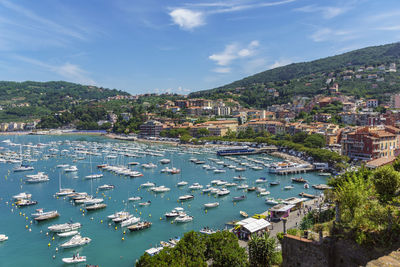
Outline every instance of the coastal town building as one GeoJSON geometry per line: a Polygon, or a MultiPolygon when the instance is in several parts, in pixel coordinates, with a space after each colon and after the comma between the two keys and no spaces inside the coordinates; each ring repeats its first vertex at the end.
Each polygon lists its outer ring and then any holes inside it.
{"type": "Polygon", "coordinates": [[[155,137],[159,136],[161,131],[163,130],[163,126],[159,121],[151,120],[150,120],[141,125],[140,126],[140,135],[142,136],[155,137]]]}
{"type": "Polygon", "coordinates": [[[386,128],[378,127],[361,127],[348,134],[342,141],[342,153],[352,159],[367,160],[378,159],[376,158],[391,156],[395,156],[398,154],[399,144],[399,138],[397,134],[395,129],[386,128]]]}

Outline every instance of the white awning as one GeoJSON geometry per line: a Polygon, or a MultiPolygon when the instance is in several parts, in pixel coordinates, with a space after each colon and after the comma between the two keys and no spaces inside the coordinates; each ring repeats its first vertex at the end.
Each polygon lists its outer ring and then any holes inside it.
{"type": "Polygon", "coordinates": [[[254,221],[243,226],[243,228],[250,232],[251,233],[257,232],[257,231],[265,229],[269,226],[270,226],[270,223],[267,221],[263,219],[259,219],[255,221],[254,221]]]}
{"type": "Polygon", "coordinates": [[[293,208],[294,207],[296,206],[294,205],[287,205],[279,204],[275,206],[271,208],[270,207],[270,211],[277,212],[285,212],[293,208]]]}
{"type": "Polygon", "coordinates": [[[254,222],[259,220],[251,217],[248,218],[244,219],[236,223],[236,225],[243,225],[241,226],[254,222]]]}

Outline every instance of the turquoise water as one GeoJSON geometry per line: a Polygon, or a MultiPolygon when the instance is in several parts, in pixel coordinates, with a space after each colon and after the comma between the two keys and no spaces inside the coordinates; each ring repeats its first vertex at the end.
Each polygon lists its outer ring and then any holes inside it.
{"type": "MultiPolygon", "coordinates": [[[[246,183],[251,186],[258,177],[267,177],[268,182],[278,180],[282,183],[278,187],[266,187],[274,198],[285,198],[297,195],[304,190],[302,184],[293,184],[295,188],[291,190],[283,190],[283,186],[292,184],[290,178],[300,176],[308,179],[311,184],[326,183],[326,178],[312,173],[297,175],[280,176],[268,174],[266,170],[256,171],[249,169],[239,173],[227,168],[226,173],[216,174],[188,161],[192,157],[203,160],[208,164],[217,166],[206,158],[216,158],[215,153],[192,154],[188,153],[166,152],[164,157],[150,156],[130,158],[121,155],[114,159],[105,159],[104,155],[88,157],[73,163],[74,157],[60,155],[61,149],[71,149],[64,141],[82,141],[85,147],[92,146],[97,142],[116,145],[118,141],[92,136],[0,136],[0,141],[7,139],[19,144],[32,144],[62,141],[64,143],[56,148],[60,150],[56,156],[45,159],[43,155],[50,154],[48,146],[39,150],[38,161],[30,164],[36,168],[31,172],[12,173],[13,164],[0,163],[0,234],[5,234],[9,237],[8,241],[0,243],[0,266],[64,266],[61,259],[77,252],[88,257],[87,263],[103,266],[130,266],[149,248],[158,245],[160,241],[179,236],[190,230],[199,230],[205,226],[217,229],[223,229],[228,221],[241,219],[239,211],[243,210],[249,214],[260,213],[268,209],[263,197],[254,192],[245,193],[233,187],[229,188],[232,194],[217,198],[212,195],[202,194],[200,190],[194,192],[195,199],[181,204],[177,202],[178,197],[190,192],[187,187],[196,181],[204,186],[214,179],[222,179],[232,182],[232,178],[239,174],[248,178],[246,183]],[[79,171],[75,174],[62,174],[62,188],[73,188],[79,192],[85,191],[90,193],[92,187],[94,194],[97,186],[104,184],[112,184],[116,186],[115,190],[99,192],[97,197],[104,195],[107,208],[84,215],[78,206],[74,206],[65,198],[53,198],[59,187],[58,177],[60,169],[55,166],[59,164],[69,164],[78,166],[79,171]],[[64,223],[70,220],[82,223],[81,235],[92,238],[92,243],[82,247],[56,251],[57,247],[70,238],[62,239],[51,234],[46,235],[48,226],[57,223],[64,223]],[[145,163],[153,162],[158,165],[156,169],[146,170],[137,166],[133,167],[145,175],[138,178],[128,178],[103,171],[104,177],[92,182],[83,178],[92,171],[97,172],[96,165],[103,163],[117,164],[126,164],[130,161],[145,163]],[[152,227],[146,230],[132,233],[119,228],[115,231],[113,223],[110,226],[106,216],[122,209],[126,209],[143,220],[153,221],[152,227]],[[166,220],[163,214],[178,206],[182,206],[195,219],[191,222],[182,224],[171,224],[171,220],[166,220]],[[48,210],[57,209],[61,217],[48,222],[30,224],[30,215],[37,208],[48,210]],[[32,194],[32,199],[38,201],[39,205],[16,209],[12,204],[12,196],[21,192],[28,192],[32,194]],[[36,173],[42,171],[49,175],[51,181],[39,184],[24,184],[22,178],[27,174],[36,173]],[[164,185],[171,188],[171,192],[156,194],[138,187],[148,181],[154,182],[158,185],[164,185]],[[181,169],[181,174],[171,175],[160,173],[161,169],[172,164],[163,165],[158,162],[162,158],[171,158],[173,166],[181,169]],[[142,196],[144,201],[151,200],[152,204],[146,208],[131,202],[126,205],[126,199],[133,196],[142,196]],[[217,201],[221,203],[219,207],[205,211],[202,204],[217,201]],[[234,204],[231,197],[247,194],[247,199],[234,204]],[[189,185],[178,189],[175,185],[182,180],[188,181],[189,185]]],[[[21,146],[9,146],[4,143],[0,143],[3,148],[19,152],[21,146]]],[[[151,149],[171,148],[167,146],[150,146],[141,144],[143,150],[147,147],[151,149]]],[[[307,193],[316,194],[316,190],[308,189],[307,193]]],[[[226,159],[220,158],[226,162],[236,164],[226,159]]]]}

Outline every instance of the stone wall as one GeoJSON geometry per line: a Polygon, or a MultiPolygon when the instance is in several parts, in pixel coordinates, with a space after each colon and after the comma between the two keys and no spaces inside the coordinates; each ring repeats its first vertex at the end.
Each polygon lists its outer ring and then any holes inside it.
{"type": "MultiPolygon", "coordinates": [[[[389,251],[381,251],[373,249],[368,249],[359,246],[354,242],[347,240],[336,240],[328,238],[324,238],[322,242],[318,242],[290,235],[286,235],[282,241],[282,247],[283,267],[342,267],[353,267],[366,266],[371,261],[377,259],[382,256],[391,252],[389,251]]],[[[394,267],[399,265],[390,265],[394,267]]]]}

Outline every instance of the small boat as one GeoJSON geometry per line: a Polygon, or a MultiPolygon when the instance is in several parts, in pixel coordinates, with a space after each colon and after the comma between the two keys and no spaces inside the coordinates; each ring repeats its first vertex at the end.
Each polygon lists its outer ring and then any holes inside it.
{"type": "Polygon", "coordinates": [[[275,186],[280,184],[280,182],[279,181],[276,181],[268,183],[271,185],[269,186],[275,186]]]}
{"type": "Polygon", "coordinates": [[[4,235],[5,234],[0,234],[0,242],[2,242],[8,240],[8,236],[4,235]]]}
{"type": "Polygon", "coordinates": [[[31,200],[27,199],[22,199],[18,201],[17,200],[16,205],[19,207],[29,206],[38,204],[38,202],[36,201],[31,200]]]}
{"type": "Polygon", "coordinates": [[[224,196],[230,194],[230,191],[224,188],[220,190],[217,192],[218,197],[219,196],[224,196]]]}
{"type": "Polygon", "coordinates": [[[122,216],[128,216],[129,214],[129,212],[125,211],[121,211],[117,212],[114,212],[116,213],[107,216],[108,219],[112,220],[118,218],[122,216]]]}
{"type": "Polygon", "coordinates": [[[182,195],[184,196],[180,196],[178,199],[181,201],[189,200],[194,199],[194,195],[182,195]]]}
{"type": "Polygon", "coordinates": [[[246,212],[242,211],[240,211],[240,215],[243,217],[247,218],[248,216],[248,214],[246,212]]]}
{"type": "Polygon", "coordinates": [[[247,191],[254,191],[258,188],[254,187],[251,187],[247,188],[247,191]]]}
{"type": "Polygon", "coordinates": [[[122,213],[118,215],[118,217],[113,218],[112,221],[117,224],[117,223],[121,223],[123,221],[133,217],[133,215],[132,215],[128,212],[124,213],[122,213]]]}
{"type": "Polygon", "coordinates": [[[294,186],[290,185],[288,186],[284,186],[284,190],[290,190],[294,188],[294,186]]]}
{"type": "Polygon", "coordinates": [[[71,165],[73,166],[70,166],[64,169],[65,172],[77,172],[78,170],[78,169],[75,165],[71,165]]]}
{"type": "Polygon", "coordinates": [[[97,179],[103,177],[103,174],[99,173],[100,174],[91,174],[84,177],[87,179],[97,179]]]}
{"type": "Polygon", "coordinates": [[[200,233],[209,235],[212,234],[216,233],[216,231],[211,229],[207,227],[205,227],[199,231],[200,233]]]}
{"type": "Polygon", "coordinates": [[[205,209],[206,208],[210,208],[217,207],[219,206],[219,202],[211,202],[213,203],[208,203],[204,204],[205,209]]]}
{"type": "Polygon", "coordinates": [[[67,264],[74,264],[79,263],[86,262],[86,256],[80,256],[78,255],[76,256],[64,258],[62,258],[62,261],[67,264]]]}
{"type": "Polygon", "coordinates": [[[148,181],[148,182],[145,183],[140,185],[142,187],[151,187],[155,186],[155,183],[152,183],[148,181]]]}
{"type": "Polygon", "coordinates": [[[307,189],[309,189],[309,184],[307,182],[305,185],[304,183],[304,188],[307,189]]]}
{"type": "Polygon", "coordinates": [[[214,173],[225,173],[226,171],[227,170],[220,169],[216,169],[215,168],[214,173]]]}
{"type": "Polygon", "coordinates": [[[181,215],[176,218],[175,219],[174,221],[178,223],[184,223],[189,222],[193,220],[193,216],[185,215],[187,214],[183,214],[181,215]]]}
{"type": "Polygon", "coordinates": [[[189,183],[185,181],[180,181],[182,182],[178,182],[177,185],[178,186],[185,186],[189,183]]]}
{"type": "Polygon", "coordinates": [[[69,164],[60,164],[55,167],[59,168],[66,168],[70,166],[69,164]]]}
{"type": "Polygon", "coordinates": [[[57,192],[56,193],[55,195],[58,196],[66,196],[71,194],[75,192],[75,190],[74,189],[66,188],[59,188],[61,189],[57,192]]]}
{"type": "Polygon", "coordinates": [[[254,182],[258,183],[266,183],[267,181],[265,177],[261,177],[254,182]]]}
{"type": "Polygon", "coordinates": [[[110,184],[105,184],[100,186],[96,189],[99,190],[110,190],[115,188],[115,186],[110,184]]]}
{"type": "Polygon", "coordinates": [[[245,180],[248,178],[244,177],[243,177],[239,175],[240,176],[236,176],[232,178],[235,180],[245,180]]]}
{"type": "Polygon", "coordinates": [[[294,182],[301,183],[308,183],[308,181],[301,177],[299,178],[292,178],[290,179],[294,182]]]}
{"type": "Polygon", "coordinates": [[[13,172],[20,172],[34,170],[34,167],[27,165],[23,165],[13,168],[13,172]]]}
{"type": "Polygon", "coordinates": [[[194,183],[193,185],[189,186],[189,189],[194,190],[201,189],[204,187],[198,183],[194,183]]]}
{"type": "Polygon", "coordinates": [[[160,162],[162,164],[166,164],[170,163],[170,160],[168,159],[161,159],[160,162]]]}
{"type": "Polygon", "coordinates": [[[242,189],[247,189],[249,186],[246,184],[240,184],[242,185],[238,185],[237,188],[237,189],[241,190],[242,189]]]}
{"type": "Polygon", "coordinates": [[[331,189],[331,187],[325,184],[319,184],[311,186],[315,189],[321,190],[330,189],[331,189]]]}
{"type": "Polygon", "coordinates": [[[81,224],[79,223],[66,223],[62,224],[56,224],[48,227],[48,230],[52,232],[58,233],[69,232],[81,228],[81,224]]]}
{"type": "Polygon", "coordinates": [[[128,228],[131,232],[133,231],[137,231],[149,228],[152,224],[151,222],[145,221],[143,222],[138,222],[138,223],[134,225],[128,226],[128,228]]]}
{"type": "Polygon", "coordinates": [[[42,209],[36,209],[36,212],[31,214],[31,216],[35,218],[35,217],[39,217],[39,216],[51,214],[52,213],[57,211],[53,211],[43,212],[45,211],[41,208],[42,209]]]}
{"type": "Polygon", "coordinates": [[[244,195],[241,196],[233,197],[233,201],[239,201],[247,199],[246,198],[246,196],[244,195]]]}
{"type": "Polygon", "coordinates": [[[30,194],[25,192],[21,192],[23,193],[20,193],[16,195],[13,196],[13,199],[18,200],[25,199],[29,199],[33,196],[30,194]]]}
{"type": "Polygon", "coordinates": [[[268,204],[275,205],[279,203],[279,202],[274,199],[275,198],[269,197],[265,199],[266,204],[268,204]]]}
{"type": "Polygon", "coordinates": [[[261,196],[269,195],[270,193],[270,191],[263,191],[261,192],[260,193],[261,196]]]}
{"type": "Polygon", "coordinates": [[[328,172],[319,172],[318,175],[321,176],[331,176],[332,174],[328,172]]]}
{"type": "Polygon", "coordinates": [[[70,248],[80,246],[87,244],[91,242],[91,239],[87,237],[82,237],[78,234],[74,236],[70,239],[70,240],[60,245],[60,247],[65,248],[70,248]]]}
{"type": "Polygon", "coordinates": [[[102,209],[107,207],[107,205],[103,203],[96,203],[98,204],[94,204],[86,207],[86,210],[89,211],[97,210],[102,209]]]}
{"type": "Polygon", "coordinates": [[[149,206],[151,203],[150,199],[149,201],[145,202],[139,203],[140,206],[149,206]]]}
{"type": "Polygon", "coordinates": [[[51,211],[50,213],[38,216],[33,219],[37,221],[40,222],[38,221],[43,221],[53,219],[59,217],[59,213],[56,211],[51,211]]]}
{"type": "Polygon", "coordinates": [[[140,219],[139,217],[132,217],[130,218],[129,218],[121,222],[121,227],[126,227],[137,223],[141,220],[140,219]]]}
{"type": "Polygon", "coordinates": [[[161,186],[155,187],[151,189],[153,192],[158,193],[162,193],[170,191],[170,188],[167,187],[163,185],[161,186]]]}
{"type": "Polygon", "coordinates": [[[73,231],[65,232],[61,233],[57,233],[57,236],[62,237],[68,237],[73,236],[79,234],[79,232],[75,230],[73,231]]]}
{"type": "Polygon", "coordinates": [[[132,197],[128,198],[128,201],[138,201],[142,199],[142,197],[138,196],[134,197],[132,197]]]}

